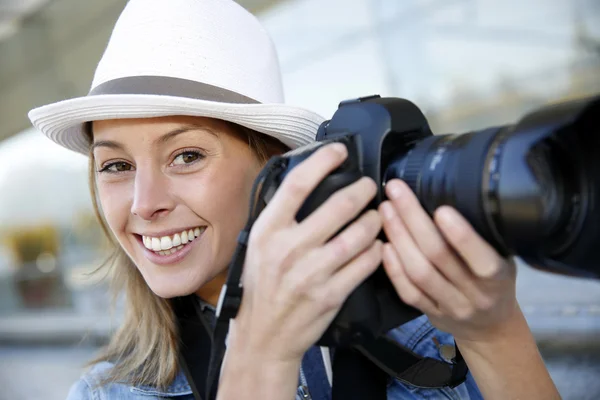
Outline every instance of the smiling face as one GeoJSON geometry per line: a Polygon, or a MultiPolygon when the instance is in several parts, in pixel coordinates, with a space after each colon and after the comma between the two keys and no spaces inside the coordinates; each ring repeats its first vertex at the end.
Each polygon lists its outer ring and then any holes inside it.
{"type": "Polygon", "coordinates": [[[262,167],[262,163],[248,144],[248,139],[234,130],[232,126],[220,120],[192,117],[163,117],[147,119],[126,119],[99,121],[93,123],[93,146],[98,198],[108,226],[120,245],[137,267],[151,290],[160,297],[168,298],[194,293],[214,304],[226,275],[225,270],[235,249],[237,236],[247,219],[249,197],[254,180],[262,167]]]}

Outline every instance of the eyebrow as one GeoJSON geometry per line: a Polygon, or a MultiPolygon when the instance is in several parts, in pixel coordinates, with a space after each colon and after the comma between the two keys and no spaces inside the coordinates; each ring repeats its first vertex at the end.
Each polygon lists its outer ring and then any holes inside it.
{"type": "MultiPolygon", "coordinates": [[[[218,137],[217,133],[210,129],[206,127],[197,125],[190,124],[180,127],[168,132],[157,139],[156,144],[164,144],[175,137],[183,133],[191,131],[200,131],[208,133],[216,137],[218,137]]],[[[123,145],[116,141],[108,140],[101,140],[92,143],[90,151],[94,151],[97,147],[105,147],[113,149],[123,149],[123,145]]]]}

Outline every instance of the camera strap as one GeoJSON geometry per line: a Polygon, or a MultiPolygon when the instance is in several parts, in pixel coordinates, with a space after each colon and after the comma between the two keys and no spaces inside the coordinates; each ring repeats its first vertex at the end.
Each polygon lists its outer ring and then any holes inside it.
{"type": "Polygon", "coordinates": [[[387,387],[390,379],[393,378],[415,387],[434,389],[446,387],[454,388],[465,381],[468,370],[466,363],[457,348],[455,356],[450,363],[428,357],[422,357],[402,346],[393,340],[384,336],[380,336],[376,340],[363,345],[357,345],[351,348],[336,348],[333,360],[333,375],[332,400],[344,400],[350,398],[356,399],[383,400],[387,399],[387,387]]]}
{"type": "Polygon", "coordinates": [[[206,317],[199,309],[198,300],[194,294],[189,296],[181,297],[174,299],[172,303],[177,318],[180,337],[179,364],[182,371],[186,377],[189,385],[196,400],[203,400],[206,389],[206,379],[208,371],[212,345],[212,328],[206,317]]]}
{"type": "Polygon", "coordinates": [[[437,388],[448,387],[453,388],[463,383],[468,372],[468,367],[458,348],[455,343],[453,357],[448,362],[429,357],[423,357],[413,352],[386,336],[380,336],[369,343],[353,346],[373,364],[390,376],[412,386],[423,388],[437,388]]]}

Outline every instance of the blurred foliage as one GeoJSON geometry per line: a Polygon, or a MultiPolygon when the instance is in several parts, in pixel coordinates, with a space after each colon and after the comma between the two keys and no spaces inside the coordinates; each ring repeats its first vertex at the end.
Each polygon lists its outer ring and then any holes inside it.
{"type": "Polygon", "coordinates": [[[60,246],[60,238],[58,230],[53,225],[42,226],[22,228],[13,228],[15,230],[6,232],[3,236],[3,240],[8,249],[12,252],[14,258],[17,263],[22,264],[35,262],[41,254],[52,254],[57,258],[60,246]]]}

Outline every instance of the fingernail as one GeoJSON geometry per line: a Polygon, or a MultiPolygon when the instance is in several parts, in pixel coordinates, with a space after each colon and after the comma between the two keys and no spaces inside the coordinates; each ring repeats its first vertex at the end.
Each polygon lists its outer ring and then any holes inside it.
{"type": "Polygon", "coordinates": [[[333,143],[332,145],[332,149],[337,152],[340,156],[345,157],[347,154],[347,149],[345,145],[341,143],[333,143]]]}
{"type": "Polygon", "coordinates": [[[444,207],[439,210],[438,215],[439,221],[449,230],[454,231],[459,230],[461,226],[461,222],[453,210],[447,207],[444,207]]]}
{"type": "Polygon", "coordinates": [[[400,198],[402,195],[403,190],[402,185],[398,182],[394,181],[390,181],[386,186],[388,193],[391,198],[396,199],[400,198]]]}

